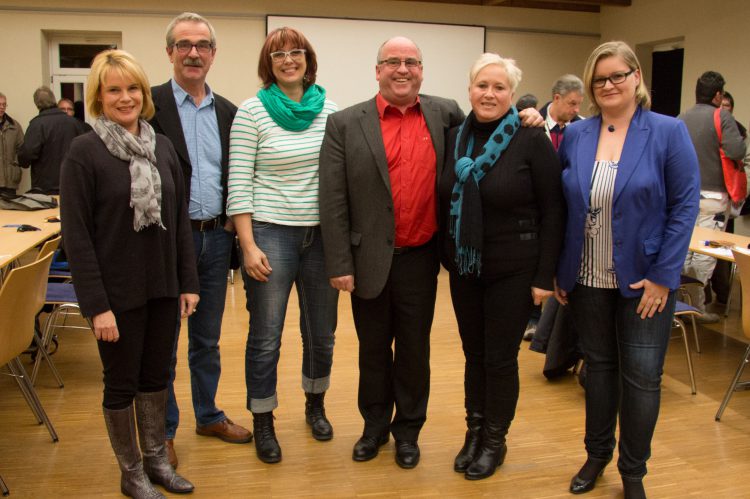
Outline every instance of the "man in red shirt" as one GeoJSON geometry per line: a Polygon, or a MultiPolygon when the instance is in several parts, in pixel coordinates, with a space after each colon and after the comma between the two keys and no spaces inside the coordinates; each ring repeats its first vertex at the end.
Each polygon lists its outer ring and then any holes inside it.
{"type": "Polygon", "coordinates": [[[396,441],[396,463],[403,468],[414,468],[418,463],[420,455],[417,439],[425,420],[429,391],[429,337],[435,304],[439,263],[435,235],[438,225],[436,214],[436,182],[444,163],[444,137],[446,130],[461,123],[465,116],[454,100],[419,94],[423,76],[421,52],[414,42],[404,37],[393,37],[380,46],[375,69],[380,91],[374,98],[329,116],[320,156],[320,212],[327,271],[333,288],[351,293],[353,315],[359,341],[359,379],[358,406],[364,420],[364,432],[352,450],[355,462],[373,459],[392,433],[396,441]]]}

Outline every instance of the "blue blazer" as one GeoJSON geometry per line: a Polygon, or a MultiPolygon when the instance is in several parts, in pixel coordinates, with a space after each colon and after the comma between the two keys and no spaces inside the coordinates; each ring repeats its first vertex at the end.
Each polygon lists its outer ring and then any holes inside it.
{"type": "MultiPolygon", "coordinates": [[[[700,177],[697,157],[686,127],[680,120],[644,110],[639,107],[631,120],[618,166],[613,200],[612,221],[613,261],[620,293],[626,297],[639,297],[643,289],[631,290],[628,286],[645,278],[674,290],[679,286],[681,273],[699,207],[700,177]]],[[[559,152],[563,170],[562,179],[564,194],[568,207],[566,231],[561,255],[558,263],[557,284],[562,290],[571,291],[575,286],[581,262],[585,222],[589,207],[590,188],[601,123],[601,115],[571,124],[566,130],[559,152]]]]}

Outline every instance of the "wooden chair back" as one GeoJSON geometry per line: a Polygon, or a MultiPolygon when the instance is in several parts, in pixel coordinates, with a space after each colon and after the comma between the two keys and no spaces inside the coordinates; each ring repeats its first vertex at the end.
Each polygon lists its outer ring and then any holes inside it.
{"type": "Polygon", "coordinates": [[[742,328],[745,335],[750,339],[750,253],[743,251],[738,251],[733,249],[732,251],[739,274],[740,278],[742,295],[741,308],[742,306],[742,328]]]}
{"type": "Polygon", "coordinates": [[[59,246],[62,237],[58,235],[58,236],[52,239],[47,240],[43,245],[36,259],[44,258],[48,254],[55,252],[59,246]]]}
{"type": "Polygon", "coordinates": [[[4,365],[22,353],[33,340],[35,317],[44,304],[47,286],[47,279],[49,268],[53,253],[49,252],[46,256],[27,265],[12,269],[6,276],[0,289],[0,366],[4,365]]]}

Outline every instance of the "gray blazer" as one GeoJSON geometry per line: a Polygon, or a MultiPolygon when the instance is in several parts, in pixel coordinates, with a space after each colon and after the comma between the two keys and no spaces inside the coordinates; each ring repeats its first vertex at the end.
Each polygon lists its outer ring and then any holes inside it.
{"type": "MultiPolygon", "coordinates": [[[[388,167],[375,98],[329,115],[320,155],[320,213],[327,274],[330,278],[354,274],[355,294],[367,300],[378,296],[387,282],[392,260],[395,238],[395,219],[388,167]]],[[[436,152],[437,180],[440,176],[444,160],[446,131],[464,121],[464,115],[456,101],[433,96],[420,95],[421,108],[436,152]]]]}

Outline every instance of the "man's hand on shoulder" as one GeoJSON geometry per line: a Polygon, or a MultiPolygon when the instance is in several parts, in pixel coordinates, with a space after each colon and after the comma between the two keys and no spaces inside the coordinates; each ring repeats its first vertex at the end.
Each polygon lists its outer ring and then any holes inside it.
{"type": "Polygon", "coordinates": [[[519,112],[519,117],[521,120],[521,125],[524,127],[543,127],[545,120],[537,110],[533,108],[527,108],[519,112]]]}

